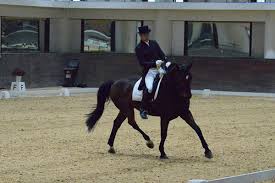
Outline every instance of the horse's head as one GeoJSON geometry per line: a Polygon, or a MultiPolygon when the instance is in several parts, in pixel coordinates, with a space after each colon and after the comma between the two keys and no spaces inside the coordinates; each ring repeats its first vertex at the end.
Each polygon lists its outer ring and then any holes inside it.
{"type": "Polygon", "coordinates": [[[175,64],[171,64],[171,65],[168,70],[168,71],[170,74],[176,89],[176,93],[180,96],[179,97],[187,98],[191,98],[192,97],[191,90],[192,75],[190,71],[192,64],[190,61],[189,63],[180,65],[175,64]]]}

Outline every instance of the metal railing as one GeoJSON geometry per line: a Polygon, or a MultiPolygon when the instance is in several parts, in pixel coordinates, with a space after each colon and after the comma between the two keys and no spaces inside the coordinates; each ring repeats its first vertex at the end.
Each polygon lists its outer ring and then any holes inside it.
{"type": "Polygon", "coordinates": [[[270,3],[274,2],[275,4],[275,0],[41,0],[44,1],[65,1],[82,2],[103,2],[101,1],[110,2],[195,2],[193,3],[200,2],[206,2],[225,3],[270,3]]]}

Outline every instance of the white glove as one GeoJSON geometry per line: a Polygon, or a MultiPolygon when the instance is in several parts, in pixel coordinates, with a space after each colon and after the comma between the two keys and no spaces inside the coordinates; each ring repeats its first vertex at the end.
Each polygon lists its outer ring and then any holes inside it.
{"type": "Polygon", "coordinates": [[[159,73],[160,73],[161,77],[165,74],[166,74],[166,72],[162,67],[161,69],[161,65],[165,62],[161,60],[157,60],[156,63],[157,68],[159,73]]]}
{"type": "Polygon", "coordinates": [[[167,69],[171,64],[171,62],[167,62],[166,65],[167,69]]]}
{"type": "Polygon", "coordinates": [[[165,62],[161,60],[157,60],[156,62],[156,66],[159,67],[160,67],[162,63],[163,63],[165,62]]]}

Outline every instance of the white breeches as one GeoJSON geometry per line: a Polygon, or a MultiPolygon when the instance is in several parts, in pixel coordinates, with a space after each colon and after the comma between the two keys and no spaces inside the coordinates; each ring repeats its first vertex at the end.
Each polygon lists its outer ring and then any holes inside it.
{"type": "Polygon", "coordinates": [[[152,94],[153,87],[153,83],[155,78],[158,73],[158,70],[156,68],[153,68],[149,69],[149,70],[145,78],[145,83],[147,88],[150,94],[151,92],[152,94]]]}

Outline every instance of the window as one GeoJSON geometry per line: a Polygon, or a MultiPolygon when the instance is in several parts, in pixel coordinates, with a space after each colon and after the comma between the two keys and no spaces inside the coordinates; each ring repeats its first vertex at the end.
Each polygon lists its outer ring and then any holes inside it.
{"type": "Polygon", "coordinates": [[[247,57],[251,56],[251,37],[252,39],[251,28],[252,24],[250,23],[213,22],[212,22],[188,22],[186,25],[187,27],[185,36],[188,37],[185,39],[186,43],[185,45],[186,47],[185,53],[189,56],[200,56],[223,57],[247,57]]]}
{"type": "Polygon", "coordinates": [[[26,52],[39,51],[39,20],[35,19],[23,19],[7,17],[2,17],[1,26],[1,51],[4,52],[26,52]]]}
{"type": "MultiPolygon", "coordinates": [[[[82,41],[81,48],[82,52],[107,52],[130,53],[134,53],[136,45],[140,42],[139,37],[137,33],[138,28],[141,24],[148,25],[151,29],[154,23],[151,21],[147,21],[133,20],[129,21],[119,20],[113,21],[115,20],[82,20],[81,27],[82,25],[81,43],[82,41]]],[[[151,37],[153,40],[153,33],[151,33],[151,37]]]]}
{"type": "Polygon", "coordinates": [[[84,20],[83,19],[84,23],[82,30],[84,35],[82,39],[83,49],[82,51],[87,52],[109,52],[113,50],[112,42],[114,41],[114,35],[113,24],[114,24],[112,20],[84,20]]]}

